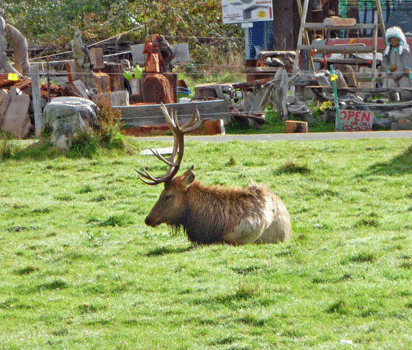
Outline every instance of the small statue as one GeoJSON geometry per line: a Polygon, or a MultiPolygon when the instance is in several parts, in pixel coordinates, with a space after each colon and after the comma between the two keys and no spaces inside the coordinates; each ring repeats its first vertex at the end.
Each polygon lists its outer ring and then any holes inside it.
{"type": "Polygon", "coordinates": [[[78,28],[74,28],[74,39],[70,43],[72,47],[73,56],[74,60],[74,66],[71,73],[73,80],[80,80],[89,88],[95,88],[96,84],[93,73],[94,61],[91,53],[84,41],[82,33],[78,28]]]}
{"type": "Polygon", "coordinates": [[[90,51],[85,43],[83,38],[82,33],[79,29],[75,28],[74,31],[74,38],[71,42],[73,55],[75,62],[77,68],[81,70],[87,70],[91,71],[94,65],[92,56],[90,51]]]}
{"type": "MultiPolygon", "coordinates": [[[[403,32],[400,27],[394,26],[386,30],[386,39],[387,43],[382,62],[381,70],[384,75],[384,87],[389,88],[408,88],[412,87],[412,84],[410,76],[412,65],[412,58],[409,45],[403,32]]],[[[400,99],[403,101],[412,99],[411,93],[406,91],[400,92],[400,99]]],[[[390,96],[391,100],[398,100],[399,98],[397,93],[391,93],[390,96]]]]}
{"type": "Polygon", "coordinates": [[[146,36],[144,49],[142,54],[146,54],[146,59],[145,72],[150,73],[160,73],[161,60],[161,56],[159,51],[157,47],[155,47],[153,43],[146,36]]]}
{"type": "Polygon", "coordinates": [[[175,56],[175,53],[173,49],[163,36],[159,34],[153,34],[152,37],[152,43],[147,37],[145,40],[145,45],[143,53],[147,55],[145,71],[151,73],[165,73],[173,71],[173,66],[171,62],[175,56]]]}

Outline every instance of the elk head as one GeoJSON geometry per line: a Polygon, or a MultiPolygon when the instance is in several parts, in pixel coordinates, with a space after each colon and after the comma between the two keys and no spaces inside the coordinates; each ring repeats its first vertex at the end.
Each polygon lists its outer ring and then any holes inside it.
{"type": "Polygon", "coordinates": [[[150,149],[153,154],[160,160],[167,164],[170,167],[164,176],[154,177],[148,173],[145,168],[142,172],[136,169],[141,180],[148,185],[156,185],[164,182],[164,189],[155,205],[145,220],[146,225],[155,227],[163,223],[178,226],[182,211],[184,210],[184,194],[189,186],[194,180],[193,166],[186,172],[183,175],[175,177],[180,167],[184,152],[184,134],[197,129],[202,123],[198,110],[196,109],[192,118],[189,122],[181,126],[179,124],[176,112],[169,113],[163,102],[160,107],[173,134],[174,138],[174,144],[172,153],[169,158],[165,158],[155,150],[150,149]]]}

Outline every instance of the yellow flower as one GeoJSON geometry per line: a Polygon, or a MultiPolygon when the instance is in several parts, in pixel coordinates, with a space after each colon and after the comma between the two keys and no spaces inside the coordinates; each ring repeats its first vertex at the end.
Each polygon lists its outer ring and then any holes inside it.
{"type": "Polygon", "coordinates": [[[327,109],[333,106],[332,102],[330,101],[327,101],[323,102],[321,106],[319,108],[320,111],[323,112],[327,109]]]}

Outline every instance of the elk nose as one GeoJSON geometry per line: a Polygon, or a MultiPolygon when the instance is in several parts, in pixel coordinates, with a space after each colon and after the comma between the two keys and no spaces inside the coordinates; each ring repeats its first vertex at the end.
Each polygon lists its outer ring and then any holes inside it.
{"type": "Polygon", "coordinates": [[[161,223],[157,221],[155,217],[150,217],[152,216],[148,215],[145,220],[145,224],[148,226],[152,227],[156,227],[161,223]]]}
{"type": "Polygon", "coordinates": [[[148,226],[152,226],[152,221],[149,217],[148,215],[145,219],[145,224],[148,226]]]}

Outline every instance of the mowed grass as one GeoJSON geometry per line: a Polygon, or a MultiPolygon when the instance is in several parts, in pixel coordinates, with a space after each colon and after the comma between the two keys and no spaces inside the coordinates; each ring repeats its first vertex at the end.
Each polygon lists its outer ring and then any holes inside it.
{"type": "Polygon", "coordinates": [[[146,168],[155,175],[164,174],[165,166],[153,156],[140,156],[140,151],[149,147],[168,147],[170,142],[128,139],[133,154],[105,153],[93,159],[71,159],[57,156],[47,160],[11,159],[0,162],[0,339],[1,349],[392,349],[412,349],[412,141],[408,139],[381,139],[322,141],[229,142],[215,143],[188,140],[182,170],[194,164],[197,178],[207,184],[246,186],[253,180],[266,184],[283,198],[291,214],[294,234],[289,241],[278,245],[257,245],[237,246],[218,245],[193,247],[183,233],[174,233],[164,225],[154,229],[144,226],[144,220],[162,190],[162,186],[146,186],[137,178],[134,168],[146,168]]]}

